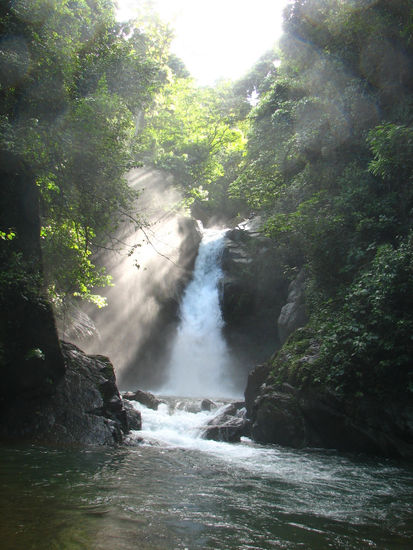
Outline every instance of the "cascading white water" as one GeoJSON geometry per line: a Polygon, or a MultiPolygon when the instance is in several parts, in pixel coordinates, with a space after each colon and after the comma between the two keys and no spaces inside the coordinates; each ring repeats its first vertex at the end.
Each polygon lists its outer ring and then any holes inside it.
{"type": "Polygon", "coordinates": [[[180,324],[172,350],[170,363],[168,369],[168,380],[164,388],[159,391],[165,395],[175,395],[191,397],[229,397],[235,395],[229,375],[230,365],[230,358],[227,346],[222,333],[223,321],[220,308],[218,284],[222,274],[220,263],[224,242],[224,230],[204,230],[194,269],[193,278],[184,293],[180,309],[180,324]]]}

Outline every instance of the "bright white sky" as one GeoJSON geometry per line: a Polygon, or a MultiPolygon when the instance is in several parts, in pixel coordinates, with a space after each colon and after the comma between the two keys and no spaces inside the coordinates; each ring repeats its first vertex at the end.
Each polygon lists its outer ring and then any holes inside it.
{"type": "MultiPolygon", "coordinates": [[[[273,46],[281,35],[282,23],[282,11],[290,0],[153,0],[152,4],[163,20],[170,23],[175,32],[176,37],[172,45],[172,51],[183,60],[188,69],[201,85],[213,84],[219,78],[236,79],[243,76],[253,65],[263,53],[273,46]]],[[[118,19],[125,20],[133,14],[134,8],[142,6],[143,0],[117,0],[119,8],[118,19]]]]}

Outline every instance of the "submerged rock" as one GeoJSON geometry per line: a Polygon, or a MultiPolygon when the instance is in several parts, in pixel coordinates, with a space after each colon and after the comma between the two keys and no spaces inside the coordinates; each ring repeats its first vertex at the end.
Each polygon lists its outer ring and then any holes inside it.
{"type": "Polygon", "coordinates": [[[237,403],[232,403],[223,408],[203,429],[202,437],[205,439],[228,442],[239,442],[242,436],[248,436],[250,423],[246,417],[245,402],[235,402],[237,403]]]}
{"type": "Polygon", "coordinates": [[[113,366],[108,358],[103,356],[88,356],[72,344],[62,342],[62,350],[66,368],[65,375],[53,387],[49,396],[34,399],[22,398],[18,395],[3,416],[0,433],[4,438],[19,439],[51,444],[83,444],[99,445],[120,443],[128,429],[128,421],[127,414],[117,388],[113,366]]]}

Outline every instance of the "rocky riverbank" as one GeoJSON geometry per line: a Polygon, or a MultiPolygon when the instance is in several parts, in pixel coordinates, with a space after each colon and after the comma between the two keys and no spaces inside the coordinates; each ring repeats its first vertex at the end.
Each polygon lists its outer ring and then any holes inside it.
{"type": "Polygon", "coordinates": [[[45,395],[17,393],[2,413],[0,428],[1,438],[7,440],[22,440],[47,444],[94,445],[112,445],[121,443],[130,426],[134,429],[139,425],[139,413],[126,406],[117,389],[113,365],[107,357],[96,355],[87,355],[74,345],[62,341],[62,353],[66,368],[64,374],[45,395]]]}
{"type": "MultiPolygon", "coordinates": [[[[376,397],[341,397],[320,387],[294,385],[278,380],[272,361],[256,367],[250,374],[245,394],[247,415],[251,423],[251,435],[254,440],[261,443],[269,443],[298,448],[314,447],[353,452],[363,452],[380,456],[413,458],[413,402],[392,400],[384,401],[376,397]]],[[[288,363],[291,359],[281,349],[277,363],[288,363]]],[[[313,355],[302,356],[301,360],[310,366],[317,350],[313,350],[313,355]]]]}

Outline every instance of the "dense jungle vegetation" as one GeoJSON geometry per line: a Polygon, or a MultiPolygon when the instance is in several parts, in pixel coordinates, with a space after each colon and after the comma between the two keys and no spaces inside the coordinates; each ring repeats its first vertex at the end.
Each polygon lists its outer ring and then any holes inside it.
{"type": "MultiPolygon", "coordinates": [[[[190,212],[203,220],[219,219],[230,223],[258,213],[263,218],[263,230],[275,243],[291,276],[304,266],[307,274],[307,307],[310,321],[305,333],[287,343],[291,356],[303,354],[309,346],[319,346],[319,356],[311,371],[292,361],[295,369],[277,375],[359,397],[367,394],[382,395],[391,392],[413,395],[413,240],[412,231],[413,197],[413,8],[410,0],[294,0],[285,10],[284,35],[276,49],[265,53],[248,74],[237,82],[220,82],[214,87],[198,87],[180,60],[170,54],[171,30],[151,13],[128,25],[117,23],[110,0],[2,0],[0,4],[0,152],[3,166],[18,164],[17,173],[24,173],[39,194],[43,270],[32,267],[14,225],[1,220],[2,302],[13,289],[27,296],[46,293],[58,308],[65,300],[82,297],[103,305],[95,288],[110,283],[110,276],[93,265],[93,254],[101,247],[113,246],[113,232],[124,219],[141,223],[136,214],[136,196],[122,177],[130,167],[145,163],[171,172],[190,212]]],[[[2,212],[10,208],[5,196],[20,192],[6,175],[3,179],[2,212]]]]}

